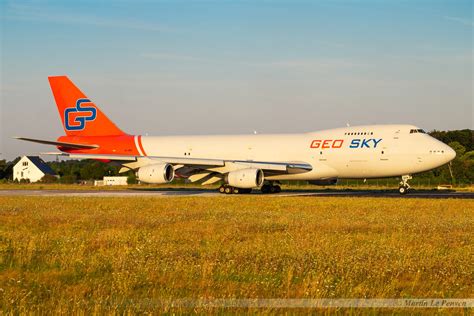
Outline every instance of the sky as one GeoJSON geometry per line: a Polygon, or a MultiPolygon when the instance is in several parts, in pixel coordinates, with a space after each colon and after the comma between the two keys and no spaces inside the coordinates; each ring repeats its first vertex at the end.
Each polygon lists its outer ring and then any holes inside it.
{"type": "Polygon", "coordinates": [[[416,0],[248,1],[99,1],[16,1],[0,0],[0,159],[12,159],[19,155],[50,151],[56,148],[13,140],[13,135],[53,140],[64,134],[47,78],[52,75],[66,75],[123,130],[131,134],[168,135],[205,134],[298,133],[351,125],[396,123],[413,124],[428,130],[445,130],[474,128],[473,105],[473,9],[471,0],[416,0]]]}

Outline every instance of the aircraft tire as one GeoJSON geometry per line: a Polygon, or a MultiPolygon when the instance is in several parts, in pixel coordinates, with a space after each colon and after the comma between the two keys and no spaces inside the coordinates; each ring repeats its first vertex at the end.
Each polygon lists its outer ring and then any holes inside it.
{"type": "Polygon", "coordinates": [[[261,187],[261,191],[263,194],[267,194],[271,192],[271,186],[266,184],[261,187]]]}
{"type": "Polygon", "coordinates": [[[408,187],[404,186],[400,186],[399,188],[399,192],[402,196],[403,195],[407,194],[409,190],[408,187]]]}

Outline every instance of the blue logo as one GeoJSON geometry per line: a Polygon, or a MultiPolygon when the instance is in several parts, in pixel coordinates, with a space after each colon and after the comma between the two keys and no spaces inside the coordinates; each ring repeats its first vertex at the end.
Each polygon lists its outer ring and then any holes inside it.
{"type": "Polygon", "coordinates": [[[382,141],[382,139],[354,139],[351,141],[350,148],[376,148],[378,144],[378,143],[382,141]]]}
{"type": "Polygon", "coordinates": [[[91,106],[83,106],[82,103],[91,103],[90,99],[78,99],[76,102],[76,106],[72,108],[66,108],[64,112],[65,129],[69,131],[80,131],[84,129],[87,121],[94,121],[97,115],[97,111],[95,107],[91,106]],[[75,115],[71,115],[71,113],[78,113],[75,115]]]}

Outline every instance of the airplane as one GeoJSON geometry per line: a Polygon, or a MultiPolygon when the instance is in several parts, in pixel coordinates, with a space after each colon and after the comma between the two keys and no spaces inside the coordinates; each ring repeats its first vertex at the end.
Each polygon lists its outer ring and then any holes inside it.
{"type": "Polygon", "coordinates": [[[17,139],[55,146],[61,151],[49,154],[78,159],[93,159],[121,164],[120,174],[133,170],[142,183],[163,184],[172,182],[176,178],[185,178],[192,182],[200,182],[204,185],[220,182],[219,192],[228,194],[237,193],[250,193],[252,189],[260,189],[262,193],[276,193],[281,192],[280,181],[305,180],[317,185],[335,184],[340,179],[360,179],[401,177],[399,194],[407,194],[410,188],[409,181],[414,174],[430,170],[446,164],[455,158],[456,154],[452,148],[430,136],[424,130],[412,125],[373,125],[344,127],[298,134],[269,134],[192,136],[148,136],[127,134],[117,127],[84,93],[79,90],[67,76],[48,77],[65,133],[54,141],[23,137],[17,139]]]}

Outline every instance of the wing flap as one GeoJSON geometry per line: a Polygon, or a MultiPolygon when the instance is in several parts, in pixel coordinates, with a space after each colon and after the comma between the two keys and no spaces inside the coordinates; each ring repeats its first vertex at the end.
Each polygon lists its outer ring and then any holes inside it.
{"type": "Polygon", "coordinates": [[[189,181],[194,182],[200,181],[201,180],[207,177],[211,174],[210,172],[206,172],[204,173],[200,173],[194,174],[188,177],[189,181]]]}
{"type": "Polygon", "coordinates": [[[202,183],[202,185],[206,185],[213,184],[223,179],[222,178],[222,177],[217,176],[213,176],[211,177],[202,183]]]}
{"type": "Polygon", "coordinates": [[[42,153],[45,155],[55,155],[67,157],[75,159],[95,159],[99,160],[122,161],[137,161],[142,159],[153,162],[164,162],[169,163],[174,165],[199,166],[214,166],[212,167],[224,166],[225,164],[224,160],[214,159],[186,158],[172,157],[150,156],[142,157],[144,156],[120,155],[96,154],[65,153],[42,153]]]}
{"type": "Polygon", "coordinates": [[[265,162],[243,161],[233,161],[234,163],[247,166],[247,168],[253,168],[260,169],[270,171],[285,173],[291,173],[293,174],[307,172],[313,169],[311,165],[303,162],[265,162]]]}

